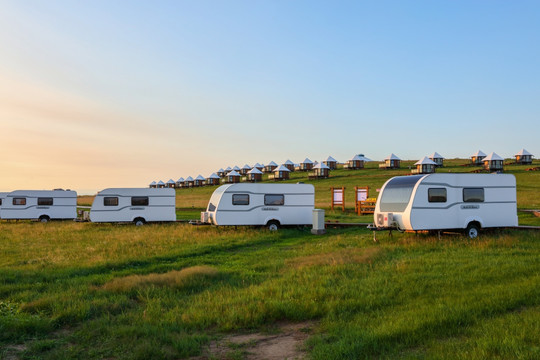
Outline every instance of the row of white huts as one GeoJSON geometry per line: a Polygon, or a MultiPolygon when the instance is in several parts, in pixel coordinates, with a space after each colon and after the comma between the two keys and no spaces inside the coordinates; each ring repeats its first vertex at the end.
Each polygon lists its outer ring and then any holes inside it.
{"type": "MultiPolygon", "coordinates": [[[[257,163],[253,166],[245,165],[241,168],[237,166],[220,169],[206,178],[199,174],[196,178],[189,177],[185,178],[179,178],[176,182],[172,179],[166,182],[160,181],[154,181],[148,186],[152,188],[184,188],[199,187],[205,185],[218,185],[222,183],[237,183],[242,181],[253,182],[261,181],[264,173],[270,174],[268,178],[276,181],[289,179],[290,172],[299,171],[310,171],[309,179],[321,179],[329,177],[329,171],[337,168],[338,161],[330,156],[320,163],[306,158],[303,162],[296,164],[289,160],[280,165],[272,161],[265,165],[257,163]]],[[[492,151],[488,156],[480,150],[470,156],[472,165],[482,166],[489,171],[502,171],[504,159],[492,151]]],[[[435,172],[435,168],[444,166],[444,157],[435,151],[433,154],[424,157],[414,164],[415,168],[410,171],[414,174],[426,174],[435,172]]],[[[363,169],[366,162],[374,161],[361,154],[357,154],[343,164],[343,168],[353,170],[363,169]]],[[[379,165],[379,169],[397,169],[401,167],[401,159],[392,153],[379,165]]],[[[516,164],[531,164],[533,155],[523,148],[515,156],[516,164]]]]}

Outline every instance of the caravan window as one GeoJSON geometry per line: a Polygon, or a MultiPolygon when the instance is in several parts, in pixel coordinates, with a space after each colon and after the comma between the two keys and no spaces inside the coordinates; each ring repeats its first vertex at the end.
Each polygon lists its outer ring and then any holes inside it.
{"type": "Polygon", "coordinates": [[[149,197],[132,197],[131,200],[131,205],[134,206],[148,206],[149,204],[149,197]]]}
{"type": "Polygon", "coordinates": [[[118,206],[118,202],[119,203],[118,197],[104,197],[104,206],[118,206]]]}
{"type": "Polygon", "coordinates": [[[447,189],[445,188],[429,188],[428,191],[428,201],[431,202],[441,202],[443,203],[447,201],[447,189]]]}
{"type": "Polygon", "coordinates": [[[463,191],[463,201],[466,202],[484,202],[484,189],[482,188],[464,188],[463,191]]]}
{"type": "Polygon", "coordinates": [[[12,204],[15,205],[26,205],[26,198],[13,198],[13,200],[12,204]]]}
{"type": "Polygon", "coordinates": [[[284,205],[284,195],[268,194],[267,193],[264,197],[264,204],[267,205],[274,205],[272,206],[280,205],[284,205]]]}
{"type": "Polygon", "coordinates": [[[380,196],[381,197],[380,204],[380,212],[403,212],[406,208],[409,202],[411,195],[416,184],[424,175],[415,175],[413,176],[401,176],[395,177],[389,180],[380,196]]]}
{"type": "Polygon", "coordinates": [[[249,205],[249,194],[233,194],[232,197],[232,204],[235,205],[249,205]]]}
{"type": "Polygon", "coordinates": [[[2,199],[0,197],[0,207],[2,204],[2,199]]]}
{"type": "Polygon", "coordinates": [[[38,198],[37,203],[37,205],[46,206],[52,206],[53,204],[53,198],[38,198]]]}

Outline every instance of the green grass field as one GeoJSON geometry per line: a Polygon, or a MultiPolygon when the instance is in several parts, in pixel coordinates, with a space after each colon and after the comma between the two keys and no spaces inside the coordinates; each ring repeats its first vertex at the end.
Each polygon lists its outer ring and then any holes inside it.
{"type": "MultiPolygon", "coordinates": [[[[303,348],[308,358],[319,359],[403,358],[414,359],[540,359],[540,233],[536,231],[506,230],[484,232],[479,239],[470,240],[459,234],[447,234],[441,238],[420,234],[380,233],[375,243],[371,232],[361,228],[329,229],[325,236],[314,236],[306,229],[282,229],[276,233],[256,228],[221,228],[183,224],[146,225],[142,226],[62,222],[4,222],[0,223],[0,359],[175,359],[191,357],[241,359],[247,357],[247,351],[231,345],[228,354],[207,355],[208,346],[228,335],[253,332],[274,333],[279,330],[279,324],[312,321],[314,325],[303,348]]],[[[315,182],[317,207],[329,209],[330,186],[346,186],[351,192],[355,185],[379,188],[389,176],[387,172],[369,168],[358,172],[338,170],[331,179],[315,182]]],[[[518,166],[509,166],[507,172],[515,173],[518,183],[518,208],[540,209],[539,172],[526,172],[518,166]]],[[[178,218],[197,218],[215,187],[177,191],[178,218]]],[[[328,218],[347,222],[369,222],[372,218],[354,216],[352,200],[348,212],[327,211],[328,218]]],[[[537,218],[530,213],[520,213],[520,224],[539,225],[537,218]]],[[[455,166],[449,166],[442,171],[463,170],[457,159],[455,166]]]]}

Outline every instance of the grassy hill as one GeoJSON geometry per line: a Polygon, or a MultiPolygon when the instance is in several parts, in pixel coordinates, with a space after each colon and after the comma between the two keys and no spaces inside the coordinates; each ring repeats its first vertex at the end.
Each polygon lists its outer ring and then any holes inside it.
{"type": "MultiPolygon", "coordinates": [[[[330,172],[330,178],[318,180],[309,180],[306,172],[291,172],[289,183],[303,182],[315,185],[316,208],[326,209],[326,219],[346,222],[372,222],[374,218],[370,215],[364,216],[357,216],[354,212],[354,186],[369,186],[369,197],[377,197],[378,193],[375,189],[380,189],[387,180],[394,176],[411,174],[409,168],[417,161],[403,161],[401,170],[379,170],[378,163],[374,162],[367,163],[364,170],[345,170],[341,167],[334,171],[330,172]],[[346,213],[339,210],[330,211],[331,197],[330,187],[345,187],[346,213]]],[[[524,171],[532,165],[506,165],[505,172],[516,176],[517,187],[518,209],[540,209],[540,171],[524,171]]],[[[216,186],[185,189],[178,189],[176,202],[178,211],[177,215],[179,219],[198,219],[200,211],[204,211],[216,186]]],[[[462,159],[447,159],[445,163],[445,167],[437,169],[438,173],[448,172],[455,173],[463,173],[470,172],[480,168],[466,166],[470,160],[462,159]]],[[[535,218],[533,214],[520,213],[520,225],[540,225],[540,218],[535,218]]],[[[533,166],[540,166],[540,161],[536,161],[533,166]]],[[[268,179],[266,174],[263,179],[268,179]]]]}
{"type": "MultiPolygon", "coordinates": [[[[372,233],[362,228],[338,229],[330,228],[325,236],[313,236],[308,230],[286,229],[274,232],[256,228],[233,228],[199,227],[181,223],[143,226],[62,222],[46,223],[1,221],[0,226],[0,359],[246,359],[261,338],[277,340],[284,329],[296,324],[307,339],[300,350],[310,359],[406,358],[415,359],[536,359],[540,357],[540,232],[508,230],[483,233],[479,239],[470,240],[458,234],[444,236],[440,239],[425,234],[379,234],[379,242],[374,242],[372,233]],[[256,339],[237,343],[228,341],[234,336],[256,339]]],[[[329,209],[330,186],[346,186],[348,199],[352,199],[354,186],[380,187],[391,175],[406,174],[407,170],[383,171],[370,164],[367,169],[356,171],[336,170],[330,179],[315,181],[317,207],[329,209]]],[[[539,172],[527,172],[523,166],[506,166],[506,172],[515,174],[518,182],[518,208],[540,209],[539,172]]],[[[215,187],[177,190],[178,217],[197,218],[215,187]]],[[[353,203],[349,202],[347,213],[329,212],[329,218],[359,222],[372,219],[355,216],[353,203]]],[[[473,169],[459,165],[465,160],[450,160],[442,171],[466,172],[473,169]]],[[[520,222],[539,223],[533,215],[520,212],[520,222]]],[[[304,173],[294,173],[290,182],[307,181],[304,173]]],[[[275,347],[284,348],[288,344],[276,342],[275,347]]],[[[78,201],[92,203],[90,197],[78,201]]]]}

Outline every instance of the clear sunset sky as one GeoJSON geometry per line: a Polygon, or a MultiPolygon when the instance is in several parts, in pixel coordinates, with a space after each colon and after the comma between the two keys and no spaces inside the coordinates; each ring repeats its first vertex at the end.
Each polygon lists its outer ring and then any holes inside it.
{"type": "Polygon", "coordinates": [[[479,149],[509,158],[523,147],[540,158],[540,1],[297,1],[293,0],[243,1],[118,1],[0,0],[0,190],[70,188],[86,194],[108,187],[138,187],[157,180],[210,174],[222,167],[259,163],[325,159],[329,154],[343,162],[360,152],[377,161],[393,152],[403,159],[418,159],[435,151],[448,158],[467,157],[479,149]]]}

